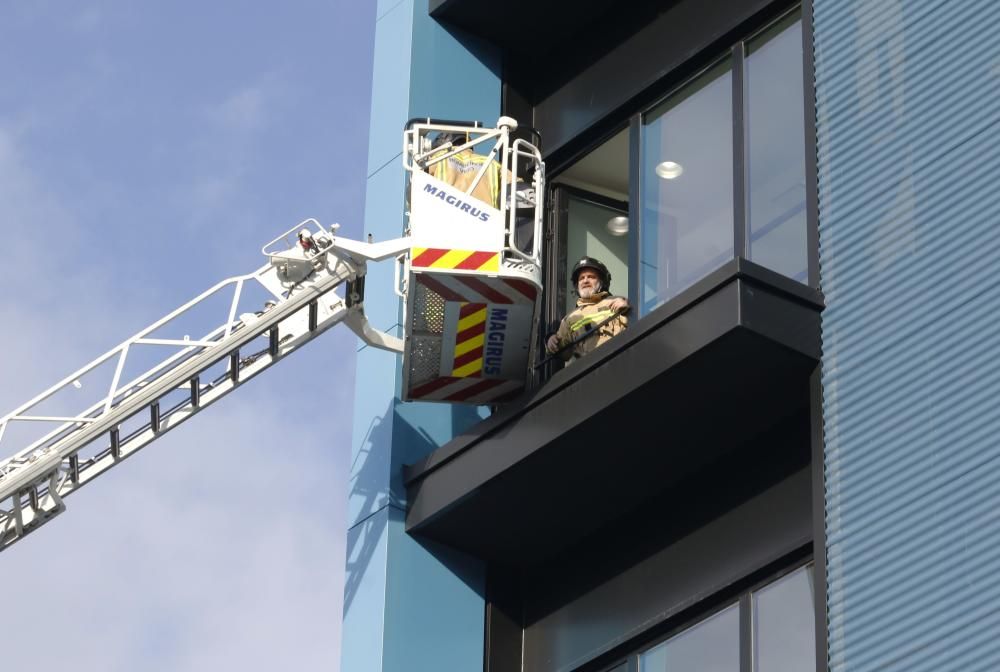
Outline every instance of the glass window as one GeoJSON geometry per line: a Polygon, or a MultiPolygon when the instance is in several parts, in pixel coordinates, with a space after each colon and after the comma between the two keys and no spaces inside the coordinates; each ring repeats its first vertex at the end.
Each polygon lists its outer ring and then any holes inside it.
{"type": "Polygon", "coordinates": [[[754,634],[754,672],[813,672],[816,668],[815,645],[814,590],[813,565],[798,570],[752,594],[754,634]]]}
{"type": "Polygon", "coordinates": [[[747,120],[749,255],[751,260],[802,282],[807,282],[807,265],[804,115],[803,110],[802,34],[801,22],[796,14],[777,24],[749,43],[745,66],[745,112],[747,120]]]}
{"type": "Polygon", "coordinates": [[[732,79],[728,58],[686,86],[645,116],[643,129],[642,210],[640,307],[646,313],[733,257],[733,180],[732,79]]]}
{"type": "Polygon", "coordinates": [[[640,672],[739,672],[740,666],[739,635],[739,605],[733,605],[686,630],[648,651],[640,655],[640,672]]]}

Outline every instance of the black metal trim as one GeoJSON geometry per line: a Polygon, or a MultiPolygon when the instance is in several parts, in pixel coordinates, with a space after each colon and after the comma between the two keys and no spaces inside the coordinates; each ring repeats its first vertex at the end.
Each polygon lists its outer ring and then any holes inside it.
{"type": "MultiPolygon", "coordinates": [[[[810,380],[811,441],[813,481],[813,536],[814,554],[816,668],[817,672],[827,672],[828,664],[827,575],[825,511],[825,442],[823,430],[823,390],[820,364],[813,373],[810,380]]],[[[807,251],[808,284],[818,290],[821,286],[818,221],[818,150],[817,145],[813,0],[803,0],[801,4],[801,17],[803,48],[803,86],[805,143],[807,251]]]]}
{"type": "Polygon", "coordinates": [[[817,672],[826,672],[828,666],[827,577],[825,511],[825,475],[824,444],[821,367],[817,366],[810,378],[810,427],[812,483],[814,582],[815,629],[817,672]]]}
{"type": "Polygon", "coordinates": [[[740,596],[739,601],[739,637],[740,659],[740,672],[753,672],[753,635],[752,604],[750,592],[748,591],[740,596]]]}
{"type": "Polygon", "coordinates": [[[200,376],[194,376],[190,381],[190,400],[193,409],[197,410],[200,406],[200,376]]]}
{"type": "Polygon", "coordinates": [[[110,448],[113,459],[118,460],[121,458],[121,452],[120,431],[118,427],[110,430],[110,448]]]}
{"type": "Polygon", "coordinates": [[[230,358],[229,367],[230,365],[229,377],[233,383],[239,383],[240,360],[239,351],[238,349],[230,353],[229,358],[230,358]]]}
{"type": "Polygon", "coordinates": [[[732,47],[731,54],[732,103],[733,192],[733,225],[734,229],[733,246],[733,255],[750,259],[749,246],[747,200],[747,121],[745,111],[745,67],[746,49],[745,42],[741,41],[732,47]]]}
{"type": "Polygon", "coordinates": [[[318,301],[314,300],[308,304],[308,329],[311,333],[316,330],[318,323],[318,301]]]}
{"type": "Polygon", "coordinates": [[[632,116],[629,123],[629,219],[630,223],[629,234],[629,252],[628,256],[629,276],[628,299],[631,305],[635,306],[639,305],[641,284],[640,280],[641,274],[640,261],[642,253],[643,212],[641,179],[642,173],[642,141],[643,137],[642,116],[637,113],[632,116]]]}
{"type": "MultiPolygon", "coordinates": [[[[544,290],[545,294],[544,315],[545,322],[543,332],[553,332],[562,316],[562,306],[565,302],[567,277],[565,272],[566,262],[565,242],[567,234],[566,214],[568,210],[566,185],[553,184],[550,182],[548,189],[551,208],[548,214],[548,224],[545,239],[546,248],[544,252],[545,268],[544,290]]],[[[546,371],[542,374],[547,377],[551,372],[546,371]]]]}
{"type": "Polygon", "coordinates": [[[268,350],[269,354],[272,358],[277,357],[278,353],[280,339],[279,336],[279,326],[276,324],[270,328],[268,332],[268,340],[269,338],[268,350]]]}
{"type": "Polygon", "coordinates": [[[71,479],[74,484],[79,484],[80,471],[79,464],[79,457],[78,453],[74,453],[69,458],[70,475],[71,479]]]}
{"type": "Polygon", "coordinates": [[[508,573],[496,567],[490,567],[487,575],[484,629],[484,672],[503,672],[507,670],[520,669],[523,647],[523,639],[524,633],[520,591],[516,576],[508,573]]]}
{"type": "Polygon", "coordinates": [[[155,401],[149,405],[150,417],[150,427],[154,434],[159,433],[161,424],[160,406],[159,401],[155,401]]]}
{"type": "Polygon", "coordinates": [[[803,42],[803,84],[805,144],[807,251],[808,285],[819,289],[821,280],[820,275],[818,220],[818,168],[816,114],[814,42],[813,37],[813,0],[803,0],[801,7],[801,14],[803,42]]]}

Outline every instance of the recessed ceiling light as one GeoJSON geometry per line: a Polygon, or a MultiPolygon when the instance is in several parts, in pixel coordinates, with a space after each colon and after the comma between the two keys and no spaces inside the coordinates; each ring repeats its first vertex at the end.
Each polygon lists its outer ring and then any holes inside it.
{"type": "Polygon", "coordinates": [[[627,216],[617,216],[608,220],[607,225],[608,231],[615,236],[622,236],[628,233],[629,223],[627,216]]]}
{"type": "Polygon", "coordinates": [[[663,161],[656,166],[655,171],[660,178],[667,179],[674,179],[680,176],[683,172],[683,168],[680,164],[673,161],[663,161]]]}

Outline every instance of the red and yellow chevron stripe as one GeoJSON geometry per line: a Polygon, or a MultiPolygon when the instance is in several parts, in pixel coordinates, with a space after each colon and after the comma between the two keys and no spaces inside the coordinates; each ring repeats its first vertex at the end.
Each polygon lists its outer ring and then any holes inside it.
{"type": "Polygon", "coordinates": [[[491,272],[499,272],[499,252],[412,247],[411,252],[411,266],[415,267],[448,270],[452,269],[465,270],[473,270],[491,272]]]}
{"type": "Polygon", "coordinates": [[[459,310],[459,318],[456,330],[455,348],[452,374],[452,378],[479,377],[482,372],[487,307],[486,303],[461,303],[459,310]]]}

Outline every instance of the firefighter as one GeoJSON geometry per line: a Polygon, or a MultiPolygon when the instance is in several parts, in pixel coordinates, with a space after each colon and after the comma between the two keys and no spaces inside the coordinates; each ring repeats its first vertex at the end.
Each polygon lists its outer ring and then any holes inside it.
{"type": "Polygon", "coordinates": [[[553,354],[558,353],[565,360],[582,357],[625,330],[628,325],[627,312],[631,306],[625,298],[612,296],[610,292],[611,276],[606,266],[595,258],[585,256],[574,265],[571,277],[572,283],[578,296],[576,309],[563,318],[556,333],[547,338],[546,349],[553,354]]]}
{"type": "MultiPolygon", "coordinates": [[[[502,166],[490,156],[486,156],[475,153],[471,148],[467,148],[452,156],[429,165],[426,170],[432,176],[466,192],[485,162],[489,162],[487,169],[471,195],[494,208],[499,208],[502,166]]],[[[468,142],[466,136],[460,133],[441,133],[435,138],[432,147],[444,147],[442,152],[446,153],[459,146],[468,142]],[[451,147],[446,147],[449,142],[451,147]]],[[[508,179],[512,178],[508,172],[508,179]]]]}
{"type": "MultiPolygon", "coordinates": [[[[490,156],[479,155],[468,148],[452,156],[429,165],[426,170],[430,175],[466,192],[485,162],[489,163],[485,173],[471,195],[496,209],[500,209],[502,178],[504,169],[501,164],[490,156]]],[[[517,178],[516,190],[518,202],[518,207],[515,225],[517,233],[516,247],[522,252],[531,254],[534,232],[534,195],[531,184],[525,183],[521,178],[517,178]]],[[[455,132],[443,132],[438,134],[432,143],[432,148],[443,148],[441,153],[445,153],[469,141],[467,135],[455,132]]],[[[514,179],[513,174],[507,169],[506,174],[508,182],[514,179]]],[[[504,244],[511,245],[508,238],[504,244]]],[[[509,209],[513,204],[507,203],[509,209]]]]}

